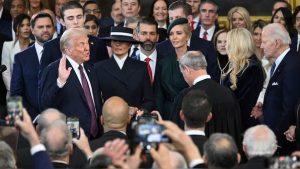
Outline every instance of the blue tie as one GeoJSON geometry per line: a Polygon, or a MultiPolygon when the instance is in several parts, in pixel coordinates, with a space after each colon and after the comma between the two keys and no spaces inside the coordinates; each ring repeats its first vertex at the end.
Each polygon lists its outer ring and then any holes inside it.
{"type": "Polygon", "coordinates": [[[140,60],[139,57],[139,55],[137,53],[138,49],[139,51],[138,47],[134,47],[133,52],[131,56],[131,58],[136,60],[140,60]]]}
{"type": "Polygon", "coordinates": [[[274,72],[276,65],[275,61],[272,65],[271,70],[271,71],[270,74],[271,72],[270,76],[272,76],[274,72]]]}

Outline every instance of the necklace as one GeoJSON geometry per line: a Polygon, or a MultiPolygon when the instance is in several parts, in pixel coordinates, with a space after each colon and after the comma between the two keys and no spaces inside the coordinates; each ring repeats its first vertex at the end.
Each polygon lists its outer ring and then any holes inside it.
{"type": "Polygon", "coordinates": [[[217,59],[218,65],[220,72],[220,85],[226,76],[227,75],[227,71],[226,73],[225,71],[229,64],[229,59],[228,61],[224,67],[223,70],[220,64],[220,62],[218,58],[217,59]]]}

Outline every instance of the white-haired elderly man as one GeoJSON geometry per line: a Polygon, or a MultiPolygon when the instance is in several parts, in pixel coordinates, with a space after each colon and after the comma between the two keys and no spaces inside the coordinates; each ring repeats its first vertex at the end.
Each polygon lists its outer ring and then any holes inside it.
{"type": "Polygon", "coordinates": [[[276,137],[272,130],[268,127],[265,125],[257,125],[246,130],[243,141],[243,149],[248,159],[248,162],[244,164],[239,166],[238,169],[243,169],[264,168],[268,168],[268,166],[266,166],[268,158],[272,157],[274,154],[277,148],[277,142],[276,137]]]}

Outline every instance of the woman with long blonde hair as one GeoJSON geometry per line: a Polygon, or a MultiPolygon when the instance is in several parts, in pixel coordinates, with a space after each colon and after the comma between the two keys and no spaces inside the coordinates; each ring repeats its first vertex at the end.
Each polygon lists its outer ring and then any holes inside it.
{"type": "Polygon", "coordinates": [[[250,14],[249,13],[247,9],[243,7],[238,6],[234,6],[236,7],[231,8],[228,13],[229,29],[230,30],[236,28],[245,28],[249,30],[250,30],[251,26],[250,14]]]}
{"type": "Polygon", "coordinates": [[[228,73],[223,82],[223,84],[229,87],[233,92],[236,96],[239,101],[241,113],[243,128],[245,130],[250,127],[259,124],[259,121],[251,116],[251,111],[256,102],[263,85],[264,80],[264,76],[263,69],[260,62],[255,54],[255,46],[253,38],[251,33],[247,29],[243,28],[236,28],[228,32],[227,37],[227,41],[226,48],[230,63],[230,67],[228,73]]]}

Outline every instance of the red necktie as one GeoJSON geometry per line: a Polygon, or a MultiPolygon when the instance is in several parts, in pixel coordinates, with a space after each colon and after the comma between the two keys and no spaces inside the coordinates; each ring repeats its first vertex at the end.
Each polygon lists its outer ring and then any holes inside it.
{"type": "Polygon", "coordinates": [[[79,65],[80,74],[82,83],[82,85],[84,92],[88,105],[89,108],[91,113],[91,128],[90,132],[94,138],[95,136],[96,138],[98,131],[96,119],[96,114],[94,105],[91,94],[90,90],[85,74],[84,74],[82,65],[79,65]]]}
{"type": "Polygon", "coordinates": [[[151,85],[152,83],[152,71],[150,65],[150,63],[151,59],[147,57],[147,59],[146,57],[144,61],[147,63],[147,68],[150,79],[151,85]]]}
{"type": "Polygon", "coordinates": [[[195,21],[191,21],[190,25],[191,29],[191,32],[194,32],[195,28],[194,30],[194,25],[195,21]]]}
{"type": "Polygon", "coordinates": [[[207,40],[207,36],[208,34],[206,30],[203,34],[203,35],[202,39],[207,40]]]}

